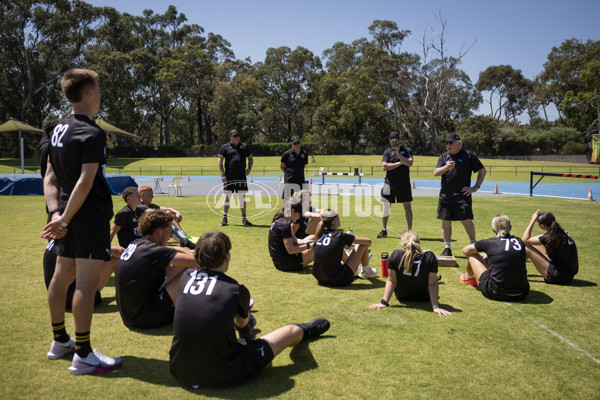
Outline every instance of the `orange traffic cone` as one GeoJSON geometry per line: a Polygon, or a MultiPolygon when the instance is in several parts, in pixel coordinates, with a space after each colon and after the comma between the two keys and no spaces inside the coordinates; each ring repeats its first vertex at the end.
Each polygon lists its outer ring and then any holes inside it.
{"type": "Polygon", "coordinates": [[[587,200],[591,201],[595,201],[594,200],[592,196],[592,192],[590,187],[588,194],[587,200]]]}
{"type": "Polygon", "coordinates": [[[250,182],[252,183],[253,182],[253,178],[251,176],[250,178],[250,182]]]}
{"type": "Polygon", "coordinates": [[[309,183],[310,184],[312,184],[313,183],[312,178],[310,178],[309,183]]]}
{"type": "Polygon", "coordinates": [[[413,180],[412,187],[412,189],[415,189],[415,180],[413,180]]]}
{"type": "Polygon", "coordinates": [[[187,181],[189,182],[190,181],[190,177],[189,175],[187,181]]]}
{"type": "Polygon", "coordinates": [[[495,188],[493,194],[499,194],[498,187],[497,183],[496,185],[495,183],[495,188]]]}

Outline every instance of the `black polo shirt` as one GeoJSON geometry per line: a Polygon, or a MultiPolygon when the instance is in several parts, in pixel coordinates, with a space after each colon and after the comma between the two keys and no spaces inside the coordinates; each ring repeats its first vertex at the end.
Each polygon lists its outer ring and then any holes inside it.
{"type": "Polygon", "coordinates": [[[142,236],[138,228],[138,220],[145,211],[149,209],[149,207],[139,204],[134,211],[127,205],[115,214],[114,224],[121,228],[117,233],[118,240],[120,246],[125,248],[134,240],[142,236]]]}
{"type": "Polygon", "coordinates": [[[173,325],[173,340],[170,352],[170,371],[183,386],[197,385],[214,387],[231,386],[242,383],[245,379],[244,372],[244,360],[239,351],[233,322],[236,314],[245,319],[249,314],[250,293],[247,288],[222,272],[191,268],[183,272],[177,293],[175,313],[173,325]]]}
{"type": "Polygon", "coordinates": [[[440,197],[453,197],[458,195],[462,195],[461,191],[463,187],[471,187],[471,175],[484,167],[480,160],[471,152],[467,150],[461,149],[458,153],[453,155],[446,153],[440,155],[436,167],[439,168],[445,165],[448,161],[453,160],[456,166],[451,170],[443,174],[441,178],[441,184],[440,197]]]}
{"type": "Polygon", "coordinates": [[[299,154],[294,152],[293,147],[284,152],[281,158],[281,163],[285,165],[284,182],[287,183],[291,183],[301,185],[305,183],[304,168],[307,163],[308,165],[308,152],[301,148],[299,154]]]}
{"type": "MultiPolygon", "coordinates": [[[[409,167],[405,165],[402,165],[394,169],[386,171],[385,182],[392,187],[397,186],[403,183],[410,181],[410,171],[409,167]]],[[[398,157],[392,147],[390,147],[383,152],[382,162],[390,163],[396,163],[400,161],[398,157]]],[[[412,151],[408,146],[401,145],[399,149],[399,153],[406,158],[413,158],[412,151]]]]}
{"type": "Polygon", "coordinates": [[[113,206],[110,188],[105,177],[105,163],[106,133],[85,115],[75,114],[70,114],[58,124],[51,135],[49,155],[54,172],[63,191],[63,198],[68,198],[80,177],[83,163],[98,163],[99,167],[94,178],[93,185],[83,204],[94,205],[107,220],[113,216],[113,206]]]}
{"type": "Polygon", "coordinates": [[[159,290],[165,281],[165,270],[177,253],[171,248],[159,245],[145,238],[139,238],[130,243],[121,256],[115,271],[115,285],[117,304],[124,323],[128,326],[134,326],[140,322],[145,304],[150,302],[159,294],[159,290]]]}
{"type": "Polygon", "coordinates": [[[225,169],[225,174],[228,181],[235,180],[245,179],[246,159],[252,156],[251,148],[246,144],[241,142],[235,147],[231,141],[222,146],[219,151],[218,156],[224,159],[225,169]]]}

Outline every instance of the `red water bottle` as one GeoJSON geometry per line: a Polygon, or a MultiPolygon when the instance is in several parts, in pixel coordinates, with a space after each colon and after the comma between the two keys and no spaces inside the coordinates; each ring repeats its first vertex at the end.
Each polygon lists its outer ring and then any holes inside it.
{"type": "Polygon", "coordinates": [[[387,252],[383,252],[381,255],[381,263],[382,277],[388,277],[389,275],[388,267],[389,259],[388,260],[389,257],[387,252]]]}

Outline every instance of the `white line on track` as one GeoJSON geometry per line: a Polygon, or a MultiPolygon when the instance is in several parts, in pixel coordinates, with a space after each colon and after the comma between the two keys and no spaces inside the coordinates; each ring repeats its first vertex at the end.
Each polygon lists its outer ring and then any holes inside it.
{"type": "MultiPolygon", "coordinates": [[[[593,361],[597,364],[600,364],[600,359],[599,359],[593,355],[572,342],[567,339],[563,336],[551,329],[520,309],[513,304],[506,302],[502,302],[506,305],[511,308],[536,325],[550,334],[554,336],[564,343],[576,350],[580,352],[593,361]]],[[[461,273],[456,267],[452,267],[452,269],[459,274],[461,273]]]]}

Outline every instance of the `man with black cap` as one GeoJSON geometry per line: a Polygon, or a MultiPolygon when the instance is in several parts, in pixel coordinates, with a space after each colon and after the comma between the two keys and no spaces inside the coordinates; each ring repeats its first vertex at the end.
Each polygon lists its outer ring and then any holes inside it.
{"type": "Polygon", "coordinates": [[[437,218],[442,220],[442,231],[445,247],[442,256],[452,256],[451,246],[452,226],[452,221],[461,221],[469,237],[471,243],[476,242],[475,229],[473,222],[472,201],[471,195],[477,191],[483,182],[486,172],[485,168],[478,158],[472,152],[462,149],[462,142],[456,133],[448,133],[445,138],[446,153],[440,155],[433,176],[442,176],[438,207],[437,218]],[[475,185],[471,187],[471,175],[474,171],[478,173],[475,185]]]}
{"type": "Polygon", "coordinates": [[[407,224],[407,229],[412,229],[412,223],[413,217],[411,204],[412,200],[412,193],[410,183],[410,173],[409,169],[413,163],[412,150],[400,143],[400,135],[396,130],[389,134],[390,147],[384,151],[382,161],[382,168],[386,173],[385,182],[381,194],[383,207],[382,216],[382,229],[377,238],[387,238],[387,224],[389,217],[391,203],[402,203],[404,207],[407,224]]]}
{"type": "Polygon", "coordinates": [[[282,154],[280,167],[284,174],[284,185],[283,198],[286,199],[290,198],[295,192],[302,190],[303,186],[305,183],[304,169],[308,162],[308,152],[301,148],[301,144],[299,136],[293,136],[290,140],[292,147],[282,154]]]}
{"type": "Polygon", "coordinates": [[[218,155],[218,165],[224,187],[225,197],[223,205],[223,218],[220,226],[228,226],[228,212],[230,204],[229,201],[231,195],[237,192],[242,216],[242,225],[247,226],[253,226],[246,218],[246,207],[244,193],[248,191],[246,176],[250,174],[253,163],[253,155],[249,146],[241,142],[239,132],[234,129],[229,132],[230,142],[223,145],[220,149],[218,155]],[[225,168],[223,165],[225,161],[225,168]]]}

